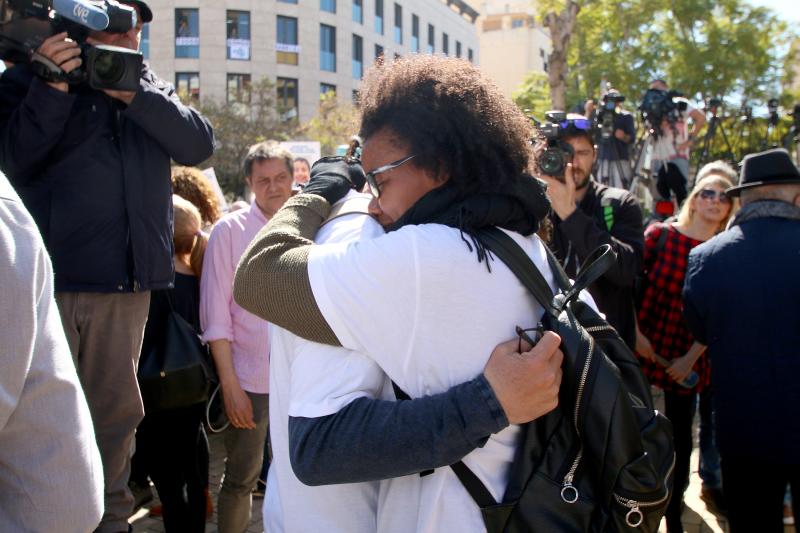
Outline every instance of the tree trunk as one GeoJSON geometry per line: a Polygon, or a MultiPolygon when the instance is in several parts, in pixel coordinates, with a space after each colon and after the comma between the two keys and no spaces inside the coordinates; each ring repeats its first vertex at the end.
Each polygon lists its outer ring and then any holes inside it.
{"type": "Polygon", "coordinates": [[[552,49],[548,57],[548,78],[550,89],[550,95],[553,109],[566,110],[566,88],[567,64],[569,45],[576,24],[577,16],[580,10],[580,6],[575,0],[567,0],[565,7],[560,13],[550,12],[545,15],[543,20],[544,26],[549,29],[552,45],[552,49]]]}

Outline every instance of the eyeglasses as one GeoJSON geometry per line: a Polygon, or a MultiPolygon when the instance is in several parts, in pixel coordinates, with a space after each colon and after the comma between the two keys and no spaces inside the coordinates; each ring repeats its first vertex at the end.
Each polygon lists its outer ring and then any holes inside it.
{"type": "Polygon", "coordinates": [[[731,201],[730,197],[723,191],[718,191],[711,189],[703,189],[699,191],[698,196],[703,199],[710,201],[716,199],[718,199],[720,203],[729,204],[731,201]]]}
{"type": "Polygon", "coordinates": [[[532,346],[535,346],[541,339],[545,332],[544,327],[541,323],[538,323],[536,327],[523,329],[519,326],[516,326],[515,330],[519,338],[518,341],[518,353],[522,353],[529,350],[523,350],[522,343],[523,340],[532,346]]]}
{"type": "Polygon", "coordinates": [[[559,123],[560,129],[567,129],[570,127],[581,130],[588,131],[592,131],[592,121],[588,119],[569,119],[559,123]]]}
{"type": "Polygon", "coordinates": [[[370,172],[366,173],[365,177],[371,193],[376,199],[380,197],[382,183],[379,185],[375,179],[377,175],[394,169],[404,164],[416,156],[416,154],[411,155],[396,161],[382,166],[375,169],[370,172]]]}

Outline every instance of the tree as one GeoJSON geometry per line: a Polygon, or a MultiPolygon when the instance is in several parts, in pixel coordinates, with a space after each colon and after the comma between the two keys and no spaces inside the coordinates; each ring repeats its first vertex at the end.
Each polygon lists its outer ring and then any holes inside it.
{"type": "Polygon", "coordinates": [[[263,78],[251,85],[250,93],[243,97],[242,101],[229,103],[212,100],[204,100],[197,106],[198,110],[206,116],[213,125],[216,142],[216,149],[212,157],[203,163],[204,167],[213,166],[221,187],[226,192],[239,196],[244,195],[245,187],[242,171],[242,162],[250,146],[256,143],[271,139],[282,141],[289,139],[297,128],[297,120],[285,120],[283,110],[277,105],[275,86],[269,79],[263,78]]]}
{"type": "Polygon", "coordinates": [[[545,112],[551,109],[548,76],[543,73],[534,71],[527,74],[521,86],[513,93],[512,98],[516,105],[528,115],[532,115],[541,120],[545,112]]]}
{"type": "Polygon", "coordinates": [[[335,154],[337,146],[348,143],[351,137],[358,132],[358,113],[352,104],[339,103],[335,93],[331,91],[320,96],[320,104],[317,116],[300,126],[297,135],[301,138],[320,142],[322,156],[335,154]]]}
{"type": "Polygon", "coordinates": [[[567,62],[570,43],[581,7],[579,3],[573,0],[566,0],[562,7],[556,3],[546,10],[542,20],[545,27],[549,29],[552,45],[551,51],[548,57],[548,78],[550,89],[550,98],[554,109],[566,110],[566,87],[568,71],[568,66],[567,62]]]}

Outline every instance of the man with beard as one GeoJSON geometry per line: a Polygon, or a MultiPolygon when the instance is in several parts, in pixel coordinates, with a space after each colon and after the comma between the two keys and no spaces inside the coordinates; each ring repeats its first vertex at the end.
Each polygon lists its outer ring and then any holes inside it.
{"type": "MultiPolygon", "coordinates": [[[[594,180],[591,173],[597,154],[592,135],[592,122],[582,115],[569,114],[566,121],[560,124],[560,139],[572,147],[572,180],[539,174],[548,184],[548,193],[552,206],[551,220],[553,227],[550,246],[570,276],[574,278],[584,260],[601,245],[609,244],[617,255],[617,263],[588,289],[610,324],[615,327],[625,342],[633,349],[635,345],[635,319],[633,295],[634,281],[642,262],[644,246],[642,213],[635,198],[625,190],[605,186],[594,180]]],[[[538,156],[545,149],[546,145],[542,140],[534,148],[538,156]]]]}

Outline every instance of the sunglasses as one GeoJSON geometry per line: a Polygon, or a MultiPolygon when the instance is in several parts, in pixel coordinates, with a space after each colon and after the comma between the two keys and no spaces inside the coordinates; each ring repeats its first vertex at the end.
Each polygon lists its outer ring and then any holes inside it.
{"type": "Polygon", "coordinates": [[[699,191],[698,196],[703,199],[710,201],[716,199],[721,203],[729,204],[731,201],[730,197],[723,191],[718,191],[711,189],[703,189],[699,191]]]}
{"type": "Polygon", "coordinates": [[[560,129],[566,129],[570,127],[581,130],[587,131],[591,131],[593,125],[591,120],[587,119],[569,119],[559,123],[560,129]]]}
{"type": "Polygon", "coordinates": [[[411,155],[396,161],[379,167],[370,172],[366,173],[365,177],[371,193],[376,199],[380,197],[381,189],[382,184],[378,184],[375,178],[378,175],[399,167],[415,157],[416,157],[416,154],[411,155]]]}

